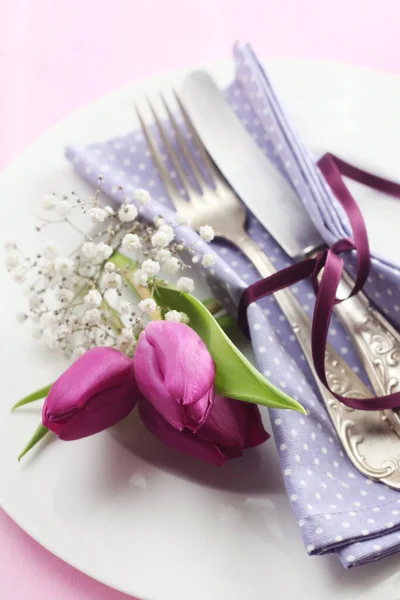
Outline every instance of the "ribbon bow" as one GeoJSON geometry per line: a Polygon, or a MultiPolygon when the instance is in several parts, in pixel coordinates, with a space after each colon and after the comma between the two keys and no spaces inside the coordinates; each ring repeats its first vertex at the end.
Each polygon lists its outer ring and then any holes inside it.
{"type": "Polygon", "coordinates": [[[243,331],[248,335],[247,308],[251,303],[311,276],[316,298],[312,326],[312,350],[314,366],[318,377],[335,398],[351,408],[365,410],[382,410],[400,407],[400,392],[374,398],[346,398],[332,390],[327,380],[325,368],[325,353],[330,322],[334,306],[348,299],[362,289],[367,279],[371,264],[367,232],[360,209],[342,179],[342,175],[387,194],[400,198],[400,185],[362,170],[328,153],[321,158],[318,165],[332,191],[347,213],[354,237],[341,239],[329,248],[323,250],[314,257],[306,259],[253,284],[243,291],[238,308],[238,321],[243,331]],[[350,251],[357,251],[357,272],[354,286],[347,298],[337,298],[336,294],[343,274],[344,264],[341,254],[350,251]]]}

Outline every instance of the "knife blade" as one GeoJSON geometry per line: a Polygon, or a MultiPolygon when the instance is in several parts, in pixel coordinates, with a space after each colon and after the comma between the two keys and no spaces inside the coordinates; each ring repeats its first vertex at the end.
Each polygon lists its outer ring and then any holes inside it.
{"type": "Polygon", "coordinates": [[[294,258],[302,257],[326,244],[317,228],[315,227],[293,188],[268,159],[244,127],[209,74],[203,71],[194,71],[186,78],[180,90],[180,97],[203,143],[213,160],[232,187],[258,220],[263,224],[288,255],[294,258]]]}

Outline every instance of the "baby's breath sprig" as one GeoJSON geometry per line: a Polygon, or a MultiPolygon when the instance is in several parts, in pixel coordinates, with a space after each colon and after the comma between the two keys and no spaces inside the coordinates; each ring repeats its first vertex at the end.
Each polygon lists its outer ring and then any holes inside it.
{"type": "MultiPolygon", "coordinates": [[[[41,252],[32,257],[27,257],[14,241],[5,245],[6,266],[16,282],[27,287],[27,309],[16,316],[19,322],[31,322],[33,335],[44,342],[50,349],[62,351],[68,358],[76,359],[91,348],[98,346],[110,346],[132,356],[139,336],[149,319],[160,318],[188,323],[187,315],[172,308],[158,307],[153,295],[154,286],[160,279],[168,283],[167,275],[178,276],[177,286],[182,292],[194,292],[194,280],[184,274],[192,267],[185,262],[184,256],[191,255],[193,264],[199,261],[194,246],[188,246],[181,240],[176,239],[176,226],[159,217],[151,224],[140,218],[140,208],[149,202],[150,196],[146,190],[137,189],[131,198],[125,197],[124,190],[119,187],[123,203],[116,209],[101,202],[102,176],[93,196],[83,198],[74,191],[62,196],[52,193],[45,196],[41,207],[50,216],[39,216],[36,229],[39,233],[57,223],[63,223],[80,235],[82,240],[78,248],[69,255],[63,255],[57,242],[49,241],[44,244],[41,252]],[[73,222],[72,217],[76,211],[82,212],[97,228],[88,235],[73,222]],[[127,257],[123,264],[117,259],[122,253],[127,257]],[[132,289],[137,293],[132,300],[132,289]]],[[[199,231],[201,240],[209,242],[214,238],[214,230],[205,224],[199,231]]],[[[201,262],[205,269],[215,264],[215,254],[204,254],[201,262]]],[[[188,220],[177,215],[176,224],[188,225],[188,220]]]]}

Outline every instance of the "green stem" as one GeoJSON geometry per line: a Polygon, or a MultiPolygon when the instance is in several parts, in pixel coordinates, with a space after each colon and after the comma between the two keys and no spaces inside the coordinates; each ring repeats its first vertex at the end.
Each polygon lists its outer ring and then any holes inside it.
{"type": "Polygon", "coordinates": [[[30,451],[39,441],[43,439],[48,432],[48,429],[42,424],[40,424],[34,433],[30,440],[21,453],[18,458],[18,461],[20,461],[22,457],[30,451]]]}
{"type": "Polygon", "coordinates": [[[216,317],[215,319],[219,325],[227,335],[228,335],[234,332],[237,327],[237,323],[235,319],[231,316],[226,314],[219,317],[216,317]]]}
{"type": "Polygon", "coordinates": [[[214,315],[220,311],[222,310],[222,306],[218,301],[211,297],[202,301],[203,304],[208,310],[212,315],[214,315]]]}
{"type": "Polygon", "coordinates": [[[13,411],[18,408],[22,406],[43,398],[47,396],[53,384],[50,384],[28,395],[23,398],[13,406],[11,410],[13,411]]]}

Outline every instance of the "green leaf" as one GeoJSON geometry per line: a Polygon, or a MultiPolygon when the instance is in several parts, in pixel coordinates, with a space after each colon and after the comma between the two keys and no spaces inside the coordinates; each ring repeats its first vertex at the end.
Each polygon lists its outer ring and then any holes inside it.
{"type": "Polygon", "coordinates": [[[28,453],[39,441],[43,439],[48,432],[48,429],[42,424],[40,424],[34,433],[30,440],[21,453],[18,458],[18,461],[20,461],[22,457],[28,453]]]}
{"type": "Polygon", "coordinates": [[[212,297],[201,301],[204,305],[212,315],[216,314],[222,310],[222,305],[212,297]]]}
{"type": "Polygon", "coordinates": [[[22,399],[13,406],[11,410],[13,411],[18,408],[25,405],[35,401],[43,398],[47,396],[53,384],[50,384],[28,395],[22,399]]]}
{"type": "Polygon", "coordinates": [[[264,377],[248,360],[230,340],[201,301],[189,294],[182,293],[171,287],[166,287],[158,285],[155,290],[155,296],[159,304],[176,310],[185,312],[190,318],[190,325],[204,341],[208,348],[216,365],[215,387],[218,394],[244,401],[282,409],[293,409],[305,414],[305,410],[299,403],[277,388],[264,377]]]}
{"type": "Polygon", "coordinates": [[[125,281],[129,286],[136,296],[140,298],[140,296],[137,289],[133,283],[132,278],[133,273],[137,270],[138,264],[137,262],[120,253],[116,251],[110,258],[109,261],[113,263],[121,271],[121,275],[125,281]]]}

